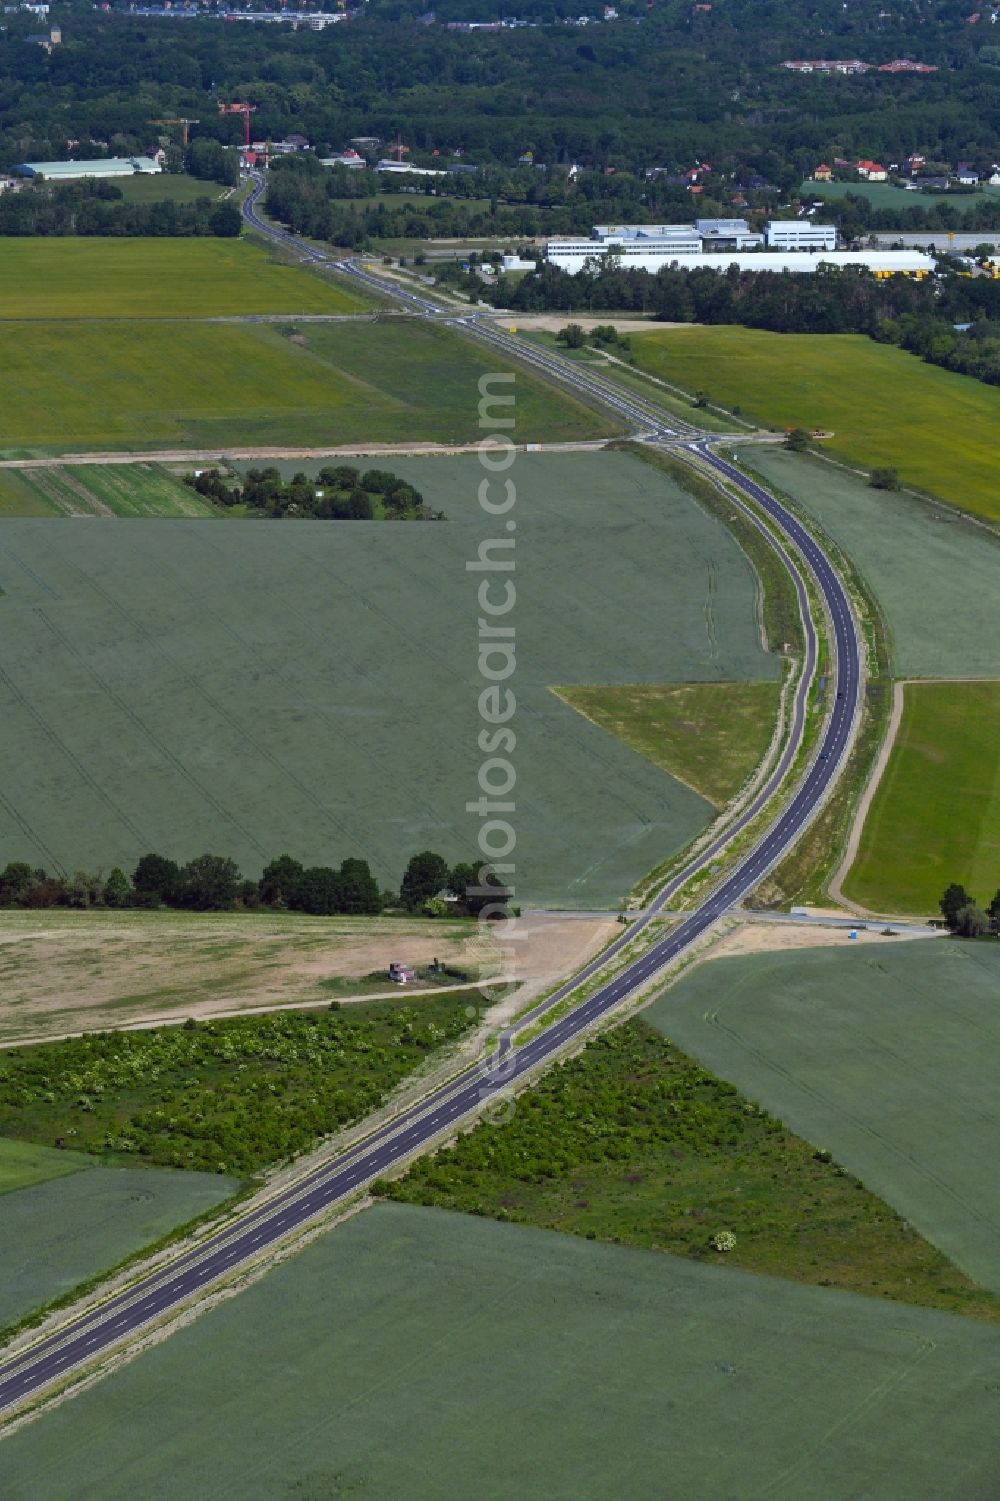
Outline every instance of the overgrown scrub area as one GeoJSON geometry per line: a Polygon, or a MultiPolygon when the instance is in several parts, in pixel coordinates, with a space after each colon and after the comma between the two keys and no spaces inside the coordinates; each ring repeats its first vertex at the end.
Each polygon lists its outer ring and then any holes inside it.
{"type": "Polygon", "coordinates": [[[108,1032],[0,1054],[0,1136],[85,1152],[119,1162],[134,1156],[153,1164],[246,1175],[307,1149],[315,1140],[376,1109],[396,1084],[438,1047],[460,1037],[476,1014],[479,990],[471,989],[422,999],[417,1007],[407,1000],[372,1003],[343,1012],[335,1001],[328,1011],[238,1018],[139,1032],[108,1032]]]}
{"type": "Polygon", "coordinates": [[[516,1113],[505,1125],[483,1125],[450,1148],[417,1163],[404,1178],[382,1186],[394,1199],[455,1209],[706,1260],[719,1260],[748,1269],[1000,1320],[1000,1306],[858,1181],[739,1093],[734,1086],[712,1075],[642,1021],[634,1021],[592,1042],[583,1055],[558,1067],[518,1099],[516,1113]]]}
{"type": "Polygon", "coordinates": [[[711,482],[697,473],[688,465],[662,452],[655,452],[643,446],[623,442],[610,445],[631,453],[664,472],[716,519],[722,522],[735,538],[756,572],[762,597],[759,605],[768,646],[772,651],[801,650],[803,645],[802,626],[794,584],[772,548],[742,510],[720,493],[711,482]]]}

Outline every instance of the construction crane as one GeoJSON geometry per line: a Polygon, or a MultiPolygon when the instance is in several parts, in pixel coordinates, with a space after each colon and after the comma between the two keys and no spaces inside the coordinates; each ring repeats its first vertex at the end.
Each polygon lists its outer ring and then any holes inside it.
{"type": "Polygon", "coordinates": [[[244,121],[244,146],[248,148],[250,144],[250,114],[258,108],[246,102],[240,102],[226,103],[219,100],[218,109],[220,114],[242,114],[244,121]]]}
{"type": "Polygon", "coordinates": [[[171,117],[173,118],[152,119],[148,123],[166,126],[180,125],[182,144],[186,148],[189,143],[189,131],[191,126],[199,124],[201,120],[184,117],[171,117]]]}

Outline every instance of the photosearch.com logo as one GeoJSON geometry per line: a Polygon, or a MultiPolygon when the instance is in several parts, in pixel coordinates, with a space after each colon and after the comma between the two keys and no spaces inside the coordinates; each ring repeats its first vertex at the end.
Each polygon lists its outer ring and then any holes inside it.
{"type": "MultiPolygon", "coordinates": [[[[477,446],[484,475],[478,487],[478,501],[494,532],[479,542],[476,558],[466,561],[466,572],[480,576],[477,588],[478,622],[477,661],[480,690],[478,697],[478,795],[466,803],[465,811],[479,819],[477,844],[480,857],[477,882],[467,893],[474,905],[479,904],[479,941],[492,952],[500,949],[500,974],[508,980],[514,977],[518,923],[508,912],[507,900],[514,895],[516,831],[515,766],[517,700],[511,683],[516,671],[516,487],[510,473],[517,453],[509,432],[515,427],[515,374],[510,372],[485,375],[479,380],[479,429],[488,433],[477,446]]],[[[509,1118],[514,1109],[513,1093],[503,1087],[514,1074],[514,1050],[501,1048],[483,1060],[481,1098],[490,1101],[489,1117],[495,1121],[509,1118]]],[[[501,999],[506,990],[484,983],[479,987],[488,1003],[501,999]]]]}

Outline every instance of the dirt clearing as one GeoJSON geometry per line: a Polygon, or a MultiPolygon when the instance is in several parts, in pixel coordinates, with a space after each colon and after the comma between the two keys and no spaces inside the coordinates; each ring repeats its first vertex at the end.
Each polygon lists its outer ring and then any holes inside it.
{"type": "Polygon", "coordinates": [[[7,911],[0,916],[0,1046],[107,1028],[163,1023],[284,1006],[367,999],[390,985],[371,977],[383,976],[391,959],[420,967],[435,959],[475,981],[503,973],[519,983],[517,1001],[536,995],[594,953],[616,929],[610,918],[583,919],[543,913],[522,917],[515,930],[520,936],[502,953],[491,932],[485,943],[470,920],[432,922],[402,918],[312,918],[289,914],[212,914],[7,911]]]}

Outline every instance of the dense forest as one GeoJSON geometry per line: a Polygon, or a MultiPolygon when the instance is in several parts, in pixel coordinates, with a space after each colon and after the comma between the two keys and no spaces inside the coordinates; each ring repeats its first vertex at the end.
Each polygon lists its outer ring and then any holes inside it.
{"type": "MultiPolygon", "coordinates": [[[[72,0],[59,13],[63,41],[50,51],[26,43],[36,19],[11,15],[0,45],[0,166],[92,150],[92,141],[122,153],[146,149],[158,131],[152,121],[186,114],[199,120],[195,136],[236,143],[243,122],[217,113],[217,100],[247,99],[255,106],[254,135],[276,139],[297,130],[318,147],[340,149],[352,135],[403,136],[416,161],[432,151],[464,151],[466,161],[512,165],[530,148],[536,162],[631,170],[710,160],[717,171],[757,173],[781,186],[835,155],[900,158],[913,149],[940,160],[991,161],[1000,151],[1000,44],[987,24],[968,26],[965,1],[926,7],[862,0],[845,10],[840,0],[811,0],[792,9],[769,0],[717,0],[709,10],[670,0],[609,24],[463,33],[442,25],[453,14],[469,19],[484,9],[487,0],[447,0],[434,25],[419,24],[424,0],[374,0],[365,15],[321,32],[275,26],[225,25],[207,17],[181,22],[94,11],[72,0]],[[784,58],[860,56],[876,64],[908,54],[940,69],[932,74],[797,75],[779,67],[784,58]]],[[[554,21],[558,6],[549,0],[517,0],[510,12],[554,21]]]]}

